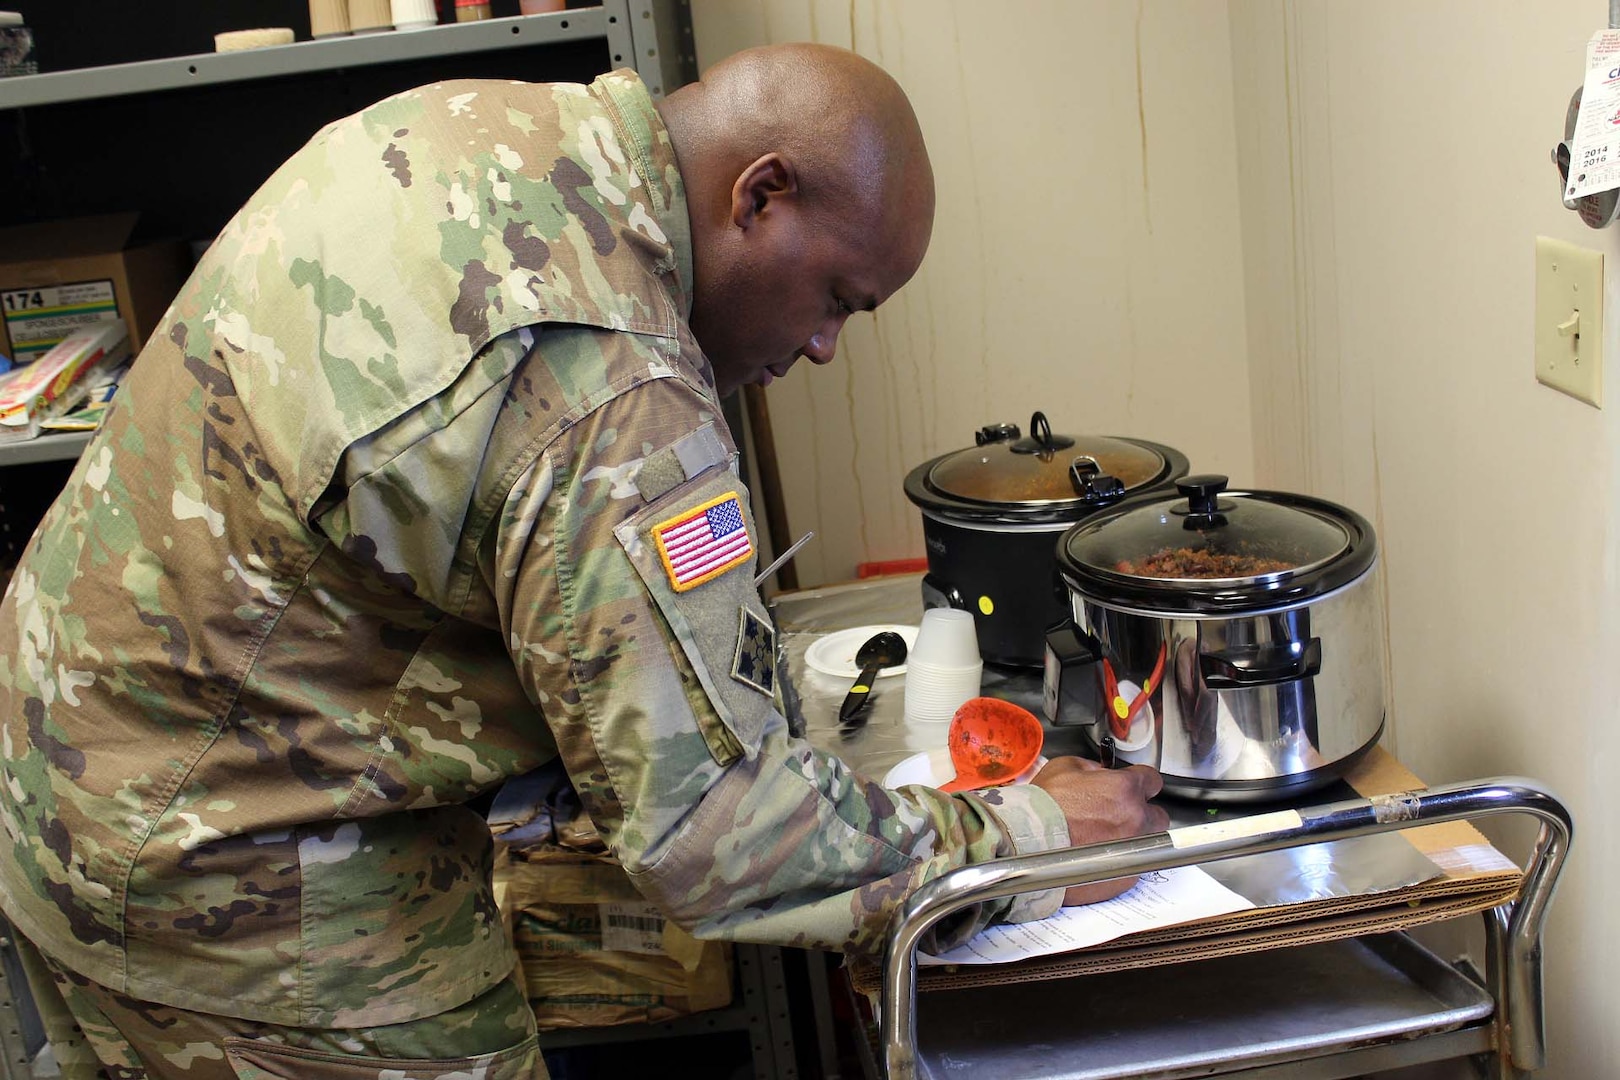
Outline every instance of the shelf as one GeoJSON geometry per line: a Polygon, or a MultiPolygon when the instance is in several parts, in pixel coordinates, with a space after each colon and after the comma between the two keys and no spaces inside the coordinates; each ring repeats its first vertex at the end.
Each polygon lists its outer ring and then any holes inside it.
{"type": "Polygon", "coordinates": [[[439,26],[417,31],[385,31],[251,50],[214,53],[0,79],[0,110],[139,94],[310,73],[459,54],[494,51],[543,44],[605,37],[616,54],[611,68],[632,58],[629,28],[620,24],[619,4],[610,15],[601,7],[439,26]]]}
{"type": "Polygon", "coordinates": [[[51,461],[70,461],[78,458],[92,437],[93,432],[61,432],[16,442],[0,443],[0,467],[51,461]]]}

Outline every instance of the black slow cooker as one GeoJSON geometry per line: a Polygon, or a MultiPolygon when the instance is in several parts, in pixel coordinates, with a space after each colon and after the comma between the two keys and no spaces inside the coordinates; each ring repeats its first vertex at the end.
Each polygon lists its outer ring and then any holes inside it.
{"type": "Polygon", "coordinates": [[[1027,436],[1014,424],[989,424],[975,433],[975,446],[941,455],[911,470],[904,483],[906,496],[921,509],[929,570],[923,581],[924,607],[953,607],[974,613],[982,659],[995,664],[1038,667],[1043,663],[1046,631],[1068,613],[1067,594],[1055,570],[1055,548],[1062,533],[1084,518],[1129,496],[1174,490],[1174,481],[1188,473],[1188,458],[1172,448],[1143,440],[1116,436],[1071,436],[1053,433],[1044,413],[1034,412],[1027,436]]]}

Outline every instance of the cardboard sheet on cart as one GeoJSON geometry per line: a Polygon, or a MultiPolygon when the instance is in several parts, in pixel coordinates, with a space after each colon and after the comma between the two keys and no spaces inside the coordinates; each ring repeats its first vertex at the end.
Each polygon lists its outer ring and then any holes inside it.
{"type": "MultiPolygon", "coordinates": [[[[1018,982],[1162,964],[1403,929],[1494,907],[1514,899],[1521,883],[1521,871],[1467,822],[1416,827],[1394,835],[1428,858],[1436,870],[1430,878],[1395,889],[1293,903],[1249,907],[1138,930],[1080,949],[1005,963],[925,967],[918,976],[921,989],[1018,982]]],[[[1420,789],[1422,782],[1381,749],[1377,749],[1345,779],[1358,794],[1367,797],[1420,789]]],[[[879,975],[876,965],[856,964],[851,973],[856,986],[870,990],[877,988],[879,975]]]]}

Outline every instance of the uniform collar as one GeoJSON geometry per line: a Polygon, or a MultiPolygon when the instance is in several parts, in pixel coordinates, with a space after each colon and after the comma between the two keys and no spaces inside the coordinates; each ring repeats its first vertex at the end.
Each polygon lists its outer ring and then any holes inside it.
{"type": "Polygon", "coordinates": [[[648,191],[654,215],[667,240],[669,251],[658,270],[674,274],[683,322],[691,317],[693,260],[689,214],[684,186],[669,133],[640,77],[632,69],[620,69],[598,77],[590,87],[604,104],[632,166],[648,191]]]}

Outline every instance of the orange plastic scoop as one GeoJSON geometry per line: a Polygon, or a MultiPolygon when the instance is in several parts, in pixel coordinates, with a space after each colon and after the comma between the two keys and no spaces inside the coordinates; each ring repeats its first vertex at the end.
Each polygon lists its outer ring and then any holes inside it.
{"type": "Polygon", "coordinates": [[[966,791],[1011,782],[1035,762],[1043,745],[1043,730],[1040,722],[1032,713],[1012,703],[993,698],[977,697],[963,704],[953,716],[948,734],[948,751],[955,770],[955,778],[941,786],[940,790],[948,792],[966,791]]]}

